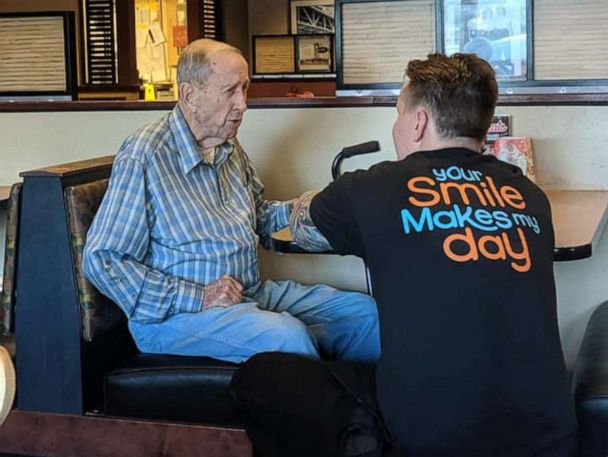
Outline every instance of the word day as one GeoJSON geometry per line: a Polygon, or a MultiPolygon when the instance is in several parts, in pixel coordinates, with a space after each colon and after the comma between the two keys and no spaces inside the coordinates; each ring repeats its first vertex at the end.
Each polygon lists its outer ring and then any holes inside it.
{"type": "Polygon", "coordinates": [[[406,235],[428,231],[443,230],[450,231],[443,244],[443,250],[446,256],[456,262],[478,261],[481,257],[494,261],[509,261],[511,268],[519,272],[529,271],[531,267],[531,259],[524,229],[528,229],[538,236],[541,232],[540,223],[535,216],[522,212],[527,206],[522,194],[515,188],[507,185],[498,185],[490,176],[485,176],[479,171],[453,166],[448,168],[432,169],[432,176],[417,176],[407,180],[408,200],[410,207],[402,209],[401,216],[404,231],[406,235]],[[477,238],[473,229],[486,233],[477,238]]]}

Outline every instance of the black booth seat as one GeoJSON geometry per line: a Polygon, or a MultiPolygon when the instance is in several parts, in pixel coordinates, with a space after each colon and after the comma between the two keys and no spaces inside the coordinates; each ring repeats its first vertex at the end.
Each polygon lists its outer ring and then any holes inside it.
{"type": "Polygon", "coordinates": [[[129,367],[112,371],[105,378],[105,405],[104,412],[108,415],[176,421],[185,421],[227,426],[239,426],[244,424],[236,403],[228,391],[228,386],[237,366],[205,357],[186,357],[138,353],[130,360],[129,367]]]}
{"type": "Polygon", "coordinates": [[[18,399],[20,410],[81,415],[88,412],[123,417],[232,426],[243,424],[234,401],[227,389],[236,365],[202,357],[184,357],[138,353],[128,329],[126,317],[119,307],[101,294],[87,280],[82,273],[82,256],[88,230],[107,188],[113,157],[105,157],[21,173],[24,179],[22,191],[16,276],[16,319],[18,399]]]}
{"type": "Polygon", "coordinates": [[[580,348],[575,367],[573,381],[579,422],[581,457],[606,457],[608,453],[608,300],[598,307],[591,316],[580,348]]]}

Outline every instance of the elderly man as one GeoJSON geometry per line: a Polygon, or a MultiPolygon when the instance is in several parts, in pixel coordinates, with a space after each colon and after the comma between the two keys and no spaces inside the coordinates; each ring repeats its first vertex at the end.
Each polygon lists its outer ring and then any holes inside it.
{"type": "Polygon", "coordinates": [[[347,360],[373,361],[380,357],[377,312],[374,301],[364,294],[338,291],[327,286],[306,287],[291,281],[260,281],[257,254],[259,240],[267,241],[271,233],[288,225],[292,202],[264,201],[262,184],[252,164],[235,138],[245,112],[249,80],[247,64],[238,50],[224,43],[203,39],[192,43],[183,51],[178,64],[179,102],[170,113],[135,133],[126,140],[117,154],[107,192],[89,232],[84,254],[84,268],[87,278],[103,293],[119,305],[129,318],[129,326],[138,348],[144,352],[207,356],[231,362],[240,362],[259,352],[279,351],[347,360]]]}
{"type": "Polygon", "coordinates": [[[553,270],[554,237],[549,203],[543,192],[516,167],[479,153],[494,113],[498,91],[494,70],[476,55],[459,54],[449,57],[437,54],[408,63],[406,83],[399,98],[393,136],[399,161],[380,163],[369,170],[346,174],[315,196],[310,194],[296,203],[291,225],[295,239],[306,248],[335,249],[338,253],[362,256],[369,267],[380,316],[382,354],[375,377],[368,370],[318,362],[283,354],[263,354],[250,359],[236,374],[232,383],[252,414],[249,430],[260,456],[373,456],[402,454],[408,457],[574,457],[577,443],[576,421],[559,340],[553,270]],[[302,385],[302,391],[274,390],[275,385],[302,385]],[[307,423],[307,434],[301,433],[301,423],[307,423]]]}

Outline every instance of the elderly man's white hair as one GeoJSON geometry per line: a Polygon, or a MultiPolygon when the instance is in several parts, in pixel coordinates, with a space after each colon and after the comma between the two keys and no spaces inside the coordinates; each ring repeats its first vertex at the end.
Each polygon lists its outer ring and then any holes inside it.
{"type": "Polygon", "coordinates": [[[222,52],[233,52],[242,55],[241,51],[234,47],[225,43],[209,39],[200,39],[192,42],[184,49],[179,59],[177,69],[177,79],[178,85],[185,82],[193,83],[204,86],[206,85],[209,78],[212,73],[211,58],[214,54],[222,52]]]}

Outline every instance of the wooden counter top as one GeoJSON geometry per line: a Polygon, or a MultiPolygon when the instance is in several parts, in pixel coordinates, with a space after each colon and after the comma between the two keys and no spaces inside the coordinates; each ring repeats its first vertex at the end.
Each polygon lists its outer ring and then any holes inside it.
{"type": "MultiPolygon", "coordinates": [[[[546,194],[551,202],[555,239],[554,261],[561,261],[577,260],[590,257],[604,229],[608,216],[608,191],[584,191],[550,190],[546,194]]],[[[306,253],[294,243],[288,227],[272,235],[275,250],[282,252],[297,253],[306,253]]]]}
{"type": "Polygon", "coordinates": [[[548,190],[547,194],[551,203],[556,244],[555,253],[555,261],[575,260],[590,257],[604,229],[608,216],[608,191],[582,191],[548,190]]]}
{"type": "Polygon", "coordinates": [[[0,186],[0,209],[3,209],[7,207],[7,205],[10,195],[10,191],[11,187],[9,186],[0,186]]]}

